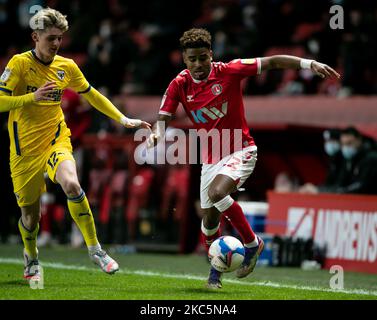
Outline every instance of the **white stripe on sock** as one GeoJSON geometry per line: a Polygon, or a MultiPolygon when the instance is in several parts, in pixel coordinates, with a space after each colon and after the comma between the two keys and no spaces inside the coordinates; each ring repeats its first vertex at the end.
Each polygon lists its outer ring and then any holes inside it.
{"type": "Polygon", "coordinates": [[[219,201],[213,204],[220,212],[223,212],[227,210],[234,202],[234,201],[230,195],[228,195],[219,201]]]}
{"type": "Polygon", "coordinates": [[[209,236],[214,235],[218,230],[220,226],[220,222],[218,225],[218,226],[212,229],[208,229],[204,226],[203,219],[201,225],[201,230],[204,235],[209,236]]]}
{"type": "Polygon", "coordinates": [[[253,241],[249,243],[243,245],[248,248],[252,248],[258,246],[259,243],[258,238],[256,235],[254,241],[253,241]]]}

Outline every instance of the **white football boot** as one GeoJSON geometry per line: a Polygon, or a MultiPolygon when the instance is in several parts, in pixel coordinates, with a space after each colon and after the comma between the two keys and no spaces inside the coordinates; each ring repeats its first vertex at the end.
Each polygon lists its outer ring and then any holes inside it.
{"type": "Polygon", "coordinates": [[[29,257],[24,249],[23,253],[24,259],[24,276],[23,274],[24,279],[28,280],[29,281],[39,281],[41,277],[40,272],[40,268],[38,259],[38,255],[36,258],[32,259],[29,257]]]}
{"type": "Polygon", "coordinates": [[[108,274],[113,274],[119,270],[119,266],[117,262],[108,255],[104,250],[100,249],[101,250],[98,250],[93,253],[89,253],[90,259],[97,265],[101,268],[101,270],[108,274]]]}

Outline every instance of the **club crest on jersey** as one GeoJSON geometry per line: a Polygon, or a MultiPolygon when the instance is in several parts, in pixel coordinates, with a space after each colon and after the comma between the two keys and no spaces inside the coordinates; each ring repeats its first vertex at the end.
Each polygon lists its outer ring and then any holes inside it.
{"type": "Polygon", "coordinates": [[[0,78],[0,80],[4,82],[8,80],[9,78],[11,73],[11,69],[7,68],[6,67],[3,73],[0,78]]]}
{"type": "Polygon", "coordinates": [[[219,84],[214,84],[211,88],[212,92],[215,96],[220,95],[222,92],[222,86],[219,84]]]}
{"type": "Polygon", "coordinates": [[[193,96],[194,95],[187,95],[187,102],[193,102],[194,101],[193,96]]]}
{"type": "Polygon", "coordinates": [[[61,80],[63,80],[65,75],[65,71],[61,70],[58,70],[57,73],[57,77],[61,80]]]}

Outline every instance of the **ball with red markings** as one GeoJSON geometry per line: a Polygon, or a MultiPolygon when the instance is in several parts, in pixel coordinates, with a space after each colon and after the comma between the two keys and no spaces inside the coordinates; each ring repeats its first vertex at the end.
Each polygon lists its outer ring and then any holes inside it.
{"type": "Polygon", "coordinates": [[[240,241],[236,238],[231,236],[222,236],[214,241],[211,245],[208,252],[208,256],[210,260],[211,265],[217,270],[221,272],[231,272],[235,270],[243,263],[244,257],[245,252],[244,247],[240,241]]]}

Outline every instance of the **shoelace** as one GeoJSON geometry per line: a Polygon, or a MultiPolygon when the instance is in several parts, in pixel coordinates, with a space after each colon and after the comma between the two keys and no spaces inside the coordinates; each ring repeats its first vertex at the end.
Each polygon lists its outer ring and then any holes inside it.
{"type": "Polygon", "coordinates": [[[111,260],[111,259],[107,254],[105,251],[101,250],[99,251],[94,254],[100,257],[105,258],[103,260],[106,264],[110,262],[111,260]]]}
{"type": "MultiPolygon", "coordinates": [[[[39,266],[39,261],[37,260],[32,260],[26,265],[25,269],[25,271],[26,269],[29,274],[31,268],[34,266],[39,266]]],[[[36,268],[32,271],[34,271],[34,275],[40,274],[39,273],[39,268],[36,268]]]]}
{"type": "Polygon", "coordinates": [[[35,265],[39,265],[39,261],[34,259],[35,260],[30,260],[27,265],[26,267],[31,267],[35,265]]]}

